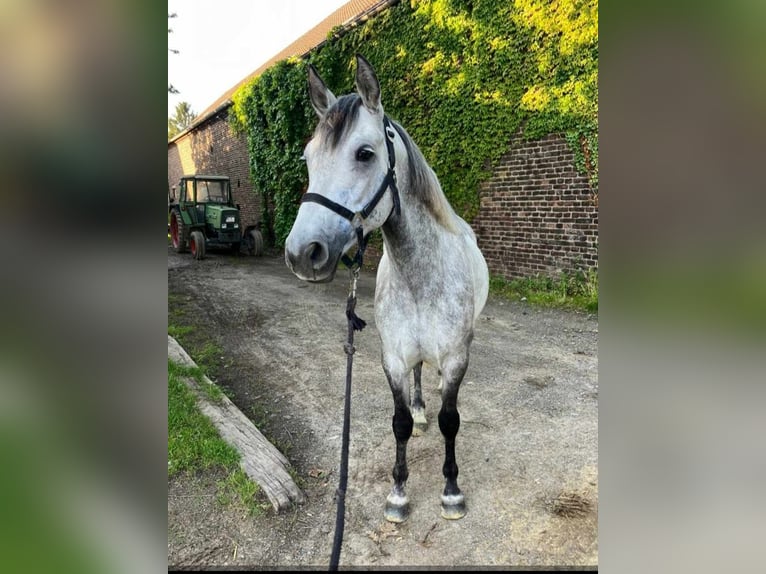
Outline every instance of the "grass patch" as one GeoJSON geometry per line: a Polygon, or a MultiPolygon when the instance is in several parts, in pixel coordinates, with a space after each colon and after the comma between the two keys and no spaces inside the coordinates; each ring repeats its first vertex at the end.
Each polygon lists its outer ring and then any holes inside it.
{"type": "MultiPolygon", "coordinates": [[[[185,318],[186,312],[184,308],[179,306],[176,306],[169,310],[169,315],[174,321],[178,320],[182,320],[185,318]]],[[[170,304],[170,299],[169,302],[170,304]]]]}
{"type": "Polygon", "coordinates": [[[205,395],[212,403],[219,404],[222,402],[224,394],[220,387],[209,381],[203,381],[200,385],[201,390],[205,395]]]}
{"type": "Polygon", "coordinates": [[[240,456],[236,449],[221,439],[216,428],[198,409],[195,395],[183,380],[186,376],[199,382],[204,393],[214,393],[211,388],[215,389],[220,399],[220,390],[214,385],[204,382],[204,371],[201,367],[192,368],[179,365],[169,360],[168,365],[168,479],[183,472],[194,472],[212,469],[222,469],[227,477],[218,483],[218,501],[225,506],[237,502],[245,506],[251,515],[261,515],[264,510],[263,496],[257,484],[251,481],[239,466],[240,456]]]}
{"type": "MultiPolygon", "coordinates": [[[[209,373],[214,369],[220,366],[223,350],[217,345],[208,341],[199,352],[191,352],[192,357],[199,367],[189,370],[195,373],[186,373],[182,376],[193,376],[197,381],[200,388],[209,400],[215,403],[220,403],[222,399],[224,392],[219,386],[205,379],[200,375],[209,373]]],[[[168,330],[168,334],[172,336],[184,346],[183,342],[186,337],[193,333],[194,328],[190,326],[180,326],[169,323],[168,330]]],[[[188,368],[173,364],[168,369],[190,369],[188,368]]]]}
{"type": "Polygon", "coordinates": [[[219,503],[225,507],[233,503],[238,503],[247,509],[248,513],[252,516],[260,516],[270,507],[269,503],[263,501],[262,496],[258,496],[260,490],[257,484],[251,481],[242,469],[238,468],[236,471],[232,472],[224,479],[217,482],[218,491],[216,496],[219,503]]]}
{"type": "Polygon", "coordinates": [[[207,341],[202,348],[194,353],[193,357],[196,363],[206,369],[206,371],[213,370],[221,367],[224,356],[224,352],[222,348],[214,342],[207,341]]]}
{"type": "Polygon", "coordinates": [[[192,332],[193,328],[189,326],[168,325],[168,334],[177,340],[181,339],[187,335],[192,332]]]}
{"type": "Polygon", "coordinates": [[[250,405],[249,412],[249,417],[258,428],[261,428],[268,424],[268,414],[264,405],[258,402],[257,402],[250,405]]]}
{"type": "Polygon", "coordinates": [[[229,468],[238,464],[239,456],[236,450],[221,439],[212,423],[197,408],[196,397],[183,381],[182,377],[191,377],[201,381],[202,373],[200,368],[194,369],[180,366],[168,360],[168,476],[171,477],[182,471],[189,471],[219,467],[229,468]]]}
{"type": "Polygon", "coordinates": [[[531,277],[508,280],[502,277],[494,275],[490,277],[490,293],[494,295],[517,301],[525,300],[533,304],[548,307],[571,308],[596,313],[598,309],[598,275],[594,270],[587,273],[579,272],[573,275],[563,273],[557,278],[542,276],[531,277]]]}

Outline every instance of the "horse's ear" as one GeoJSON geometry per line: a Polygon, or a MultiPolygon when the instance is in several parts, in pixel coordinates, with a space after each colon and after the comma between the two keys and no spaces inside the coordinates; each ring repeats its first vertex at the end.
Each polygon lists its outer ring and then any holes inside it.
{"type": "Polygon", "coordinates": [[[356,76],[355,80],[357,90],[361,97],[364,104],[371,112],[376,113],[380,111],[381,107],[380,96],[381,94],[379,81],[372,67],[362,55],[356,53],[357,63],[356,76]]]}
{"type": "Polygon", "coordinates": [[[308,64],[308,74],[309,94],[312,105],[321,120],[336,101],[335,95],[328,89],[312,64],[308,64]]]}

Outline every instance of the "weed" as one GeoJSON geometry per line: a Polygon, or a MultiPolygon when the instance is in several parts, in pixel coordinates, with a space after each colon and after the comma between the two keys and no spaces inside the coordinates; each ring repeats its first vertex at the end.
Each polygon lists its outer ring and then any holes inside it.
{"type": "Polygon", "coordinates": [[[584,516],[590,512],[593,506],[592,502],[588,499],[584,493],[566,491],[561,493],[551,502],[551,512],[556,515],[571,518],[584,516]]]}
{"type": "Polygon", "coordinates": [[[194,379],[199,382],[203,381],[204,372],[198,367],[190,367],[178,364],[169,359],[168,362],[168,372],[169,376],[180,377],[189,377],[194,379]]]}
{"type": "Polygon", "coordinates": [[[192,355],[196,363],[202,366],[207,371],[209,371],[220,367],[222,363],[224,350],[220,346],[212,342],[208,341],[200,350],[193,353],[192,355]]]}
{"type": "Polygon", "coordinates": [[[169,310],[169,316],[175,320],[179,320],[183,319],[186,315],[186,310],[182,307],[175,306],[169,310]]]}
{"type": "Polygon", "coordinates": [[[213,383],[209,381],[203,381],[200,385],[201,390],[205,395],[212,403],[219,404],[223,402],[223,393],[219,387],[213,383]]]}
{"type": "Polygon", "coordinates": [[[494,275],[490,277],[490,293],[512,300],[525,300],[532,304],[550,307],[576,308],[596,313],[598,309],[598,275],[593,269],[586,273],[579,271],[574,274],[563,273],[555,278],[544,276],[527,277],[508,280],[503,277],[494,275]]]}
{"type": "MultiPolygon", "coordinates": [[[[168,334],[175,338],[177,340],[181,339],[193,331],[193,327],[187,326],[180,326],[173,324],[168,324],[168,334]]],[[[175,313],[175,309],[174,311],[171,313],[175,313]]]]}
{"type": "Polygon", "coordinates": [[[292,466],[287,468],[288,475],[289,474],[295,483],[300,489],[305,490],[307,487],[307,482],[304,477],[300,475],[296,469],[292,466]]]}
{"type": "Polygon", "coordinates": [[[268,509],[269,505],[258,485],[251,480],[240,467],[238,469],[232,472],[224,479],[217,482],[218,491],[217,494],[217,499],[220,504],[227,507],[233,503],[238,503],[245,507],[251,516],[261,516],[268,509]]]}
{"type": "Polygon", "coordinates": [[[271,440],[272,444],[288,459],[294,447],[293,442],[276,438],[271,440]]]}
{"type": "Polygon", "coordinates": [[[268,422],[268,414],[265,408],[262,404],[256,402],[251,404],[249,409],[250,413],[250,418],[253,423],[261,430],[268,422]]]}

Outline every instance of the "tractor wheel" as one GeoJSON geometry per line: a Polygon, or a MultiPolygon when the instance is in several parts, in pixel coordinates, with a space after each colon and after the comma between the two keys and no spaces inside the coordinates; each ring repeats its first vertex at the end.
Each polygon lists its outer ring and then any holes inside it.
{"type": "Polygon", "coordinates": [[[190,250],[192,255],[196,260],[200,260],[204,258],[205,254],[205,240],[204,236],[201,231],[197,230],[191,231],[190,240],[190,250]]]}
{"type": "Polygon", "coordinates": [[[262,255],[264,246],[263,243],[263,239],[261,234],[257,229],[253,229],[249,231],[249,241],[248,250],[250,255],[258,256],[262,255]]]}
{"type": "Polygon", "coordinates": [[[187,249],[188,231],[184,223],[178,208],[174,208],[171,212],[170,225],[170,229],[171,239],[173,247],[177,253],[184,253],[187,249]]]}

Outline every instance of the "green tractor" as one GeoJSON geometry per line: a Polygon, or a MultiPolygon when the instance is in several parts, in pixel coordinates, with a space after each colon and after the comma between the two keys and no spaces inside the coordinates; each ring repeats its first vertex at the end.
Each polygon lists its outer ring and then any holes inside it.
{"type": "Polygon", "coordinates": [[[230,249],[235,255],[243,244],[251,255],[260,255],[263,251],[263,240],[259,230],[253,225],[247,227],[243,230],[241,226],[239,205],[233,203],[229,178],[225,176],[206,175],[183,176],[169,197],[169,229],[173,247],[179,253],[189,250],[195,259],[203,259],[208,246],[230,249]]]}

